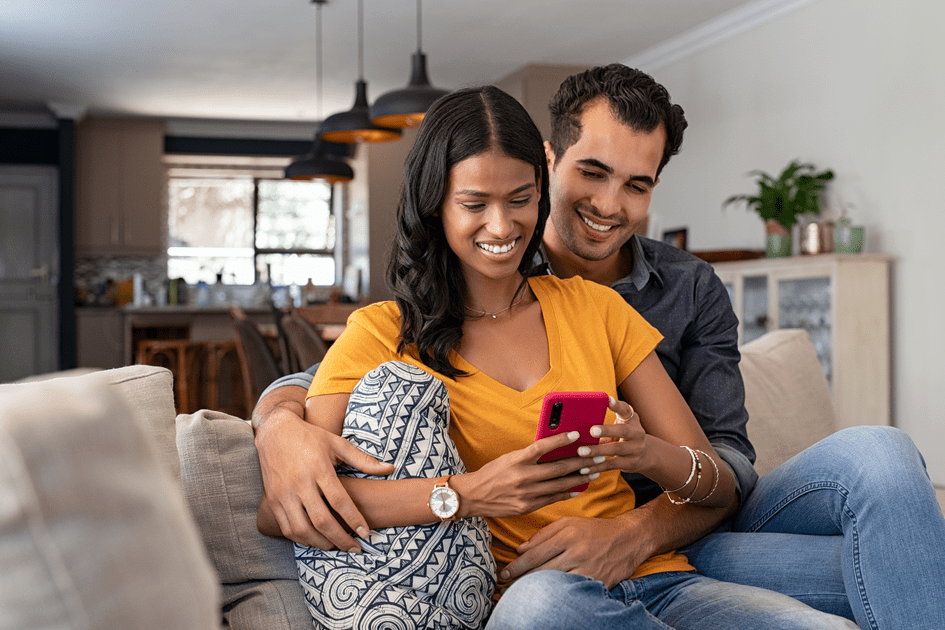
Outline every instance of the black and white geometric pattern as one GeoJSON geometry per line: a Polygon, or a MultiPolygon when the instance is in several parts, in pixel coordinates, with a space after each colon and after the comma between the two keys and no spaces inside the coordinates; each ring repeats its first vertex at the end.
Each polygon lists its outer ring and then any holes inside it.
{"type": "MultiPolygon", "coordinates": [[[[496,564],[490,550],[491,536],[484,520],[477,517],[433,525],[372,529],[369,541],[361,541],[362,554],[322,550],[296,545],[295,552],[301,583],[315,628],[373,630],[482,628],[487,620],[495,587],[496,564]]],[[[371,371],[358,383],[351,395],[341,435],[381,462],[394,463],[395,471],[388,479],[425,478],[432,480],[443,475],[465,473],[465,468],[448,433],[450,410],[446,386],[431,375],[409,364],[390,361],[371,371]]],[[[337,470],[340,476],[370,477],[345,465],[337,470]]]]}

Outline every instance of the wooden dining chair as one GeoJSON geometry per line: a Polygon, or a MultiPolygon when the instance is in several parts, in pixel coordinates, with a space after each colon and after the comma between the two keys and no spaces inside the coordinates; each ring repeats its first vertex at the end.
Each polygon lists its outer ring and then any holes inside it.
{"type": "Polygon", "coordinates": [[[236,343],[243,379],[243,389],[246,400],[247,415],[251,415],[261,393],[275,380],[283,375],[272,351],[263,335],[252,321],[248,319],[234,319],[233,324],[236,330],[236,343]]]}
{"type": "Polygon", "coordinates": [[[288,342],[288,348],[293,371],[300,372],[305,370],[322,360],[328,348],[315,326],[304,319],[295,315],[287,314],[281,318],[281,327],[285,334],[288,342]]]}

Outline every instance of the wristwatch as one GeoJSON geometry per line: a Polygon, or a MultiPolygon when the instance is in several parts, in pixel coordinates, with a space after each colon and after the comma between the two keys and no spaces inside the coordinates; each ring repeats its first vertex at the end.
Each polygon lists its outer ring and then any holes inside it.
{"type": "Polygon", "coordinates": [[[437,480],[431,493],[429,502],[428,504],[435,516],[443,520],[458,521],[459,501],[458,495],[449,485],[449,480],[452,475],[445,475],[437,480]]]}

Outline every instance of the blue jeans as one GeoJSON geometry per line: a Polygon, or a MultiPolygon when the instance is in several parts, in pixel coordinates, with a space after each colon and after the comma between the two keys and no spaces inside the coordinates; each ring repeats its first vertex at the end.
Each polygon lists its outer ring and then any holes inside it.
{"type": "Polygon", "coordinates": [[[941,585],[945,575],[945,521],[926,472],[924,460],[909,437],[901,431],[890,427],[855,427],[840,431],[812,446],[761,478],[727,531],[719,531],[682,550],[699,572],[722,581],[757,586],[783,593],[824,611],[854,619],[862,630],[945,629],[945,599],[941,585]]]}
{"type": "Polygon", "coordinates": [[[624,581],[608,592],[603,583],[584,576],[551,570],[527,574],[513,583],[499,601],[485,630],[567,630],[582,629],[605,630],[664,630],[668,628],[679,630],[787,630],[856,629],[850,620],[817,611],[791,598],[772,591],[716,581],[693,572],[667,572],[624,581]]]}

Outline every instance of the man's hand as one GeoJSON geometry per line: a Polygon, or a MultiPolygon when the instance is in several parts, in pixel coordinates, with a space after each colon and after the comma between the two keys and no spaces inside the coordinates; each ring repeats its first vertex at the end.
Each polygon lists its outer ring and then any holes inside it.
{"type": "Polygon", "coordinates": [[[259,456],[265,492],[257,522],[262,532],[269,535],[281,535],[295,542],[323,549],[338,549],[360,551],[360,545],[345,529],[344,525],[361,537],[366,537],[369,532],[368,524],[340,483],[334,467],[343,462],[368,474],[382,476],[393,473],[393,465],[381,463],[361,451],[342,438],[302,419],[305,390],[299,387],[287,386],[274,391],[266,397],[278,396],[280,400],[261,401],[254,413],[255,441],[259,456]]]}
{"type": "Polygon", "coordinates": [[[601,581],[610,589],[623,580],[628,579],[640,564],[653,555],[652,550],[633,538],[637,529],[633,522],[635,519],[632,512],[617,518],[609,519],[574,517],[562,518],[540,530],[528,541],[519,546],[517,551],[522,555],[507,566],[501,577],[505,579],[514,579],[530,571],[552,569],[583,575],[601,581]]]}

